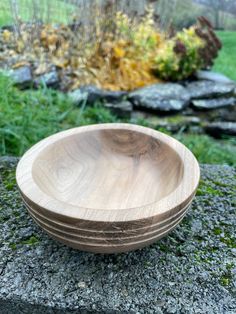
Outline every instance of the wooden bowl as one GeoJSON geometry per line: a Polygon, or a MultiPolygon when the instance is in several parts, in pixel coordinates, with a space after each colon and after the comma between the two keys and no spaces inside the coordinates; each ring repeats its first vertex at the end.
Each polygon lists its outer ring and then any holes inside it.
{"type": "Polygon", "coordinates": [[[34,146],[23,156],[18,165],[16,176],[18,185],[25,203],[30,213],[37,223],[53,237],[62,242],[73,247],[89,251],[111,253],[132,250],[153,242],[171,230],[180,222],[195,194],[198,185],[200,172],[196,159],[188,149],[176,140],[162,133],[146,128],[134,125],[122,124],[106,124],[81,127],[62,132],[45,139],[34,146]]]}
{"type": "Polygon", "coordinates": [[[105,227],[103,230],[89,229],[83,229],[80,225],[76,226],[64,223],[59,222],[55,220],[52,220],[46,216],[45,216],[37,210],[32,207],[25,201],[23,197],[23,201],[31,216],[36,220],[52,228],[56,231],[64,232],[64,234],[69,234],[78,235],[90,238],[97,238],[108,239],[112,240],[116,238],[124,238],[132,236],[136,236],[145,235],[153,231],[159,230],[162,228],[171,224],[184,216],[187,211],[189,207],[191,202],[186,206],[175,214],[172,215],[168,218],[161,220],[156,223],[143,226],[138,225],[136,229],[118,229],[115,231],[106,230],[105,227]]]}

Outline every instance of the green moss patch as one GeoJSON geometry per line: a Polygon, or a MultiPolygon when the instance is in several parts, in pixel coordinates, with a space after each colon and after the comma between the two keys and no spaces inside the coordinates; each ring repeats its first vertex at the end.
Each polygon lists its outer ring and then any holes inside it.
{"type": "Polygon", "coordinates": [[[223,196],[223,194],[220,190],[216,189],[211,186],[211,183],[210,183],[206,181],[200,180],[200,182],[197,193],[197,196],[209,195],[214,196],[223,196]]]}
{"type": "Polygon", "coordinates": [[[12,169],[8,170],[5,170],[1,171],[0,177],[2,181],[5,188],[6,189],[9,191],[13,190],[16,186],[15,170],[11,170],[12,169]]]}
{"type": "Polygon", "coordinates": [[[39,244],[40,239],[39,241],[38,237],[34,236],[32,236],[20,242],[14,243],[10,243],[9,246],[12,250],[16,250],[18,247],[18,246],[22,245],[26,245],[33,246],[37,244],[38,242],[39,244]]]}

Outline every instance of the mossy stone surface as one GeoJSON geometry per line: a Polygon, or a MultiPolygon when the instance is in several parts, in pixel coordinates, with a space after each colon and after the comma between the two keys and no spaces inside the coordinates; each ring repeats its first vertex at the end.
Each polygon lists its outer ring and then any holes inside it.
{"type": "Polygon", "coordinates": [[[98,255],[76,251],[56,242],[48,237],[31,219],[22,203],[15,182],[15,167],[17,162],[17,158],[0,158],[0,314],[40,313],[176,313],[236,313],[236,241],[235,237],[236,213],[235,188],[236,184],[236,170],[230,166],[201,165],[202,176],[199,191],[190,210],[180,225],[165,238],[144,249],[129,253],[116,255],[98,255]]]}

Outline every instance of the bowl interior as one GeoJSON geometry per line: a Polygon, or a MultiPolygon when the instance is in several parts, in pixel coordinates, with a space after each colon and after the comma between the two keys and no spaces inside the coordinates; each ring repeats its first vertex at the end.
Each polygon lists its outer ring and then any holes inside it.
{"type": "Polygon", "coordinates": [[[134,130],[112,129],[106,129],[102,130],[89,130],[76,134],[70,135],[47,146],[38,156],[33,163],[32,172],[34,180],[41,190],[51,197],[67,204],[94,209],[121,209],[134,208],[156,202],[165,197],[176,189],[180,183],[183,176],[184,165],[180,157],[168,144],[148,135],[134,130]]]}

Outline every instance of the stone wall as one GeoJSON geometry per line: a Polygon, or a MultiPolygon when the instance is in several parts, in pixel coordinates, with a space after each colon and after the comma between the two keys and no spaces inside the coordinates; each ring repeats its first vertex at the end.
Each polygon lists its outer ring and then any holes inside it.
{"type": "MultiPolygon", "coordinates": [[[[81,87],[67,94],[76,106],[79,106],[86,101],[88,105],[92,105],[97,102],[103,102],[104,106],[108,108],[121,118],[135,118],[137,117],[145,119],[156,117],[162,118],[162,121],[158,121],[154,128],[163,127],[167,127],[163,123],[163,118],[170,115],[179,115],[187,117],[186,124],[190,124],[192,119],[195,128],[197,119],[198,119],[198,128],[201,133],[206,131],[210,134],[219,137],[222,135],[236,135],[236,82],[221,74],[208,71],[198,71],[194,79],[174,83],[159,83],[129,92],[109,91],[103,90],[91,85],[81,87]]],[[[59,89],[64,78],[60,79],[55,69],[38,77],[33,77],[30,66],[25,66],[10,72],[10,74],[20,88],[37,87],[42,83],[51,88],[55,88],[59,89]]],[[[183,128],[183,119],[181,119],[180,128],[183,128]]]]}

